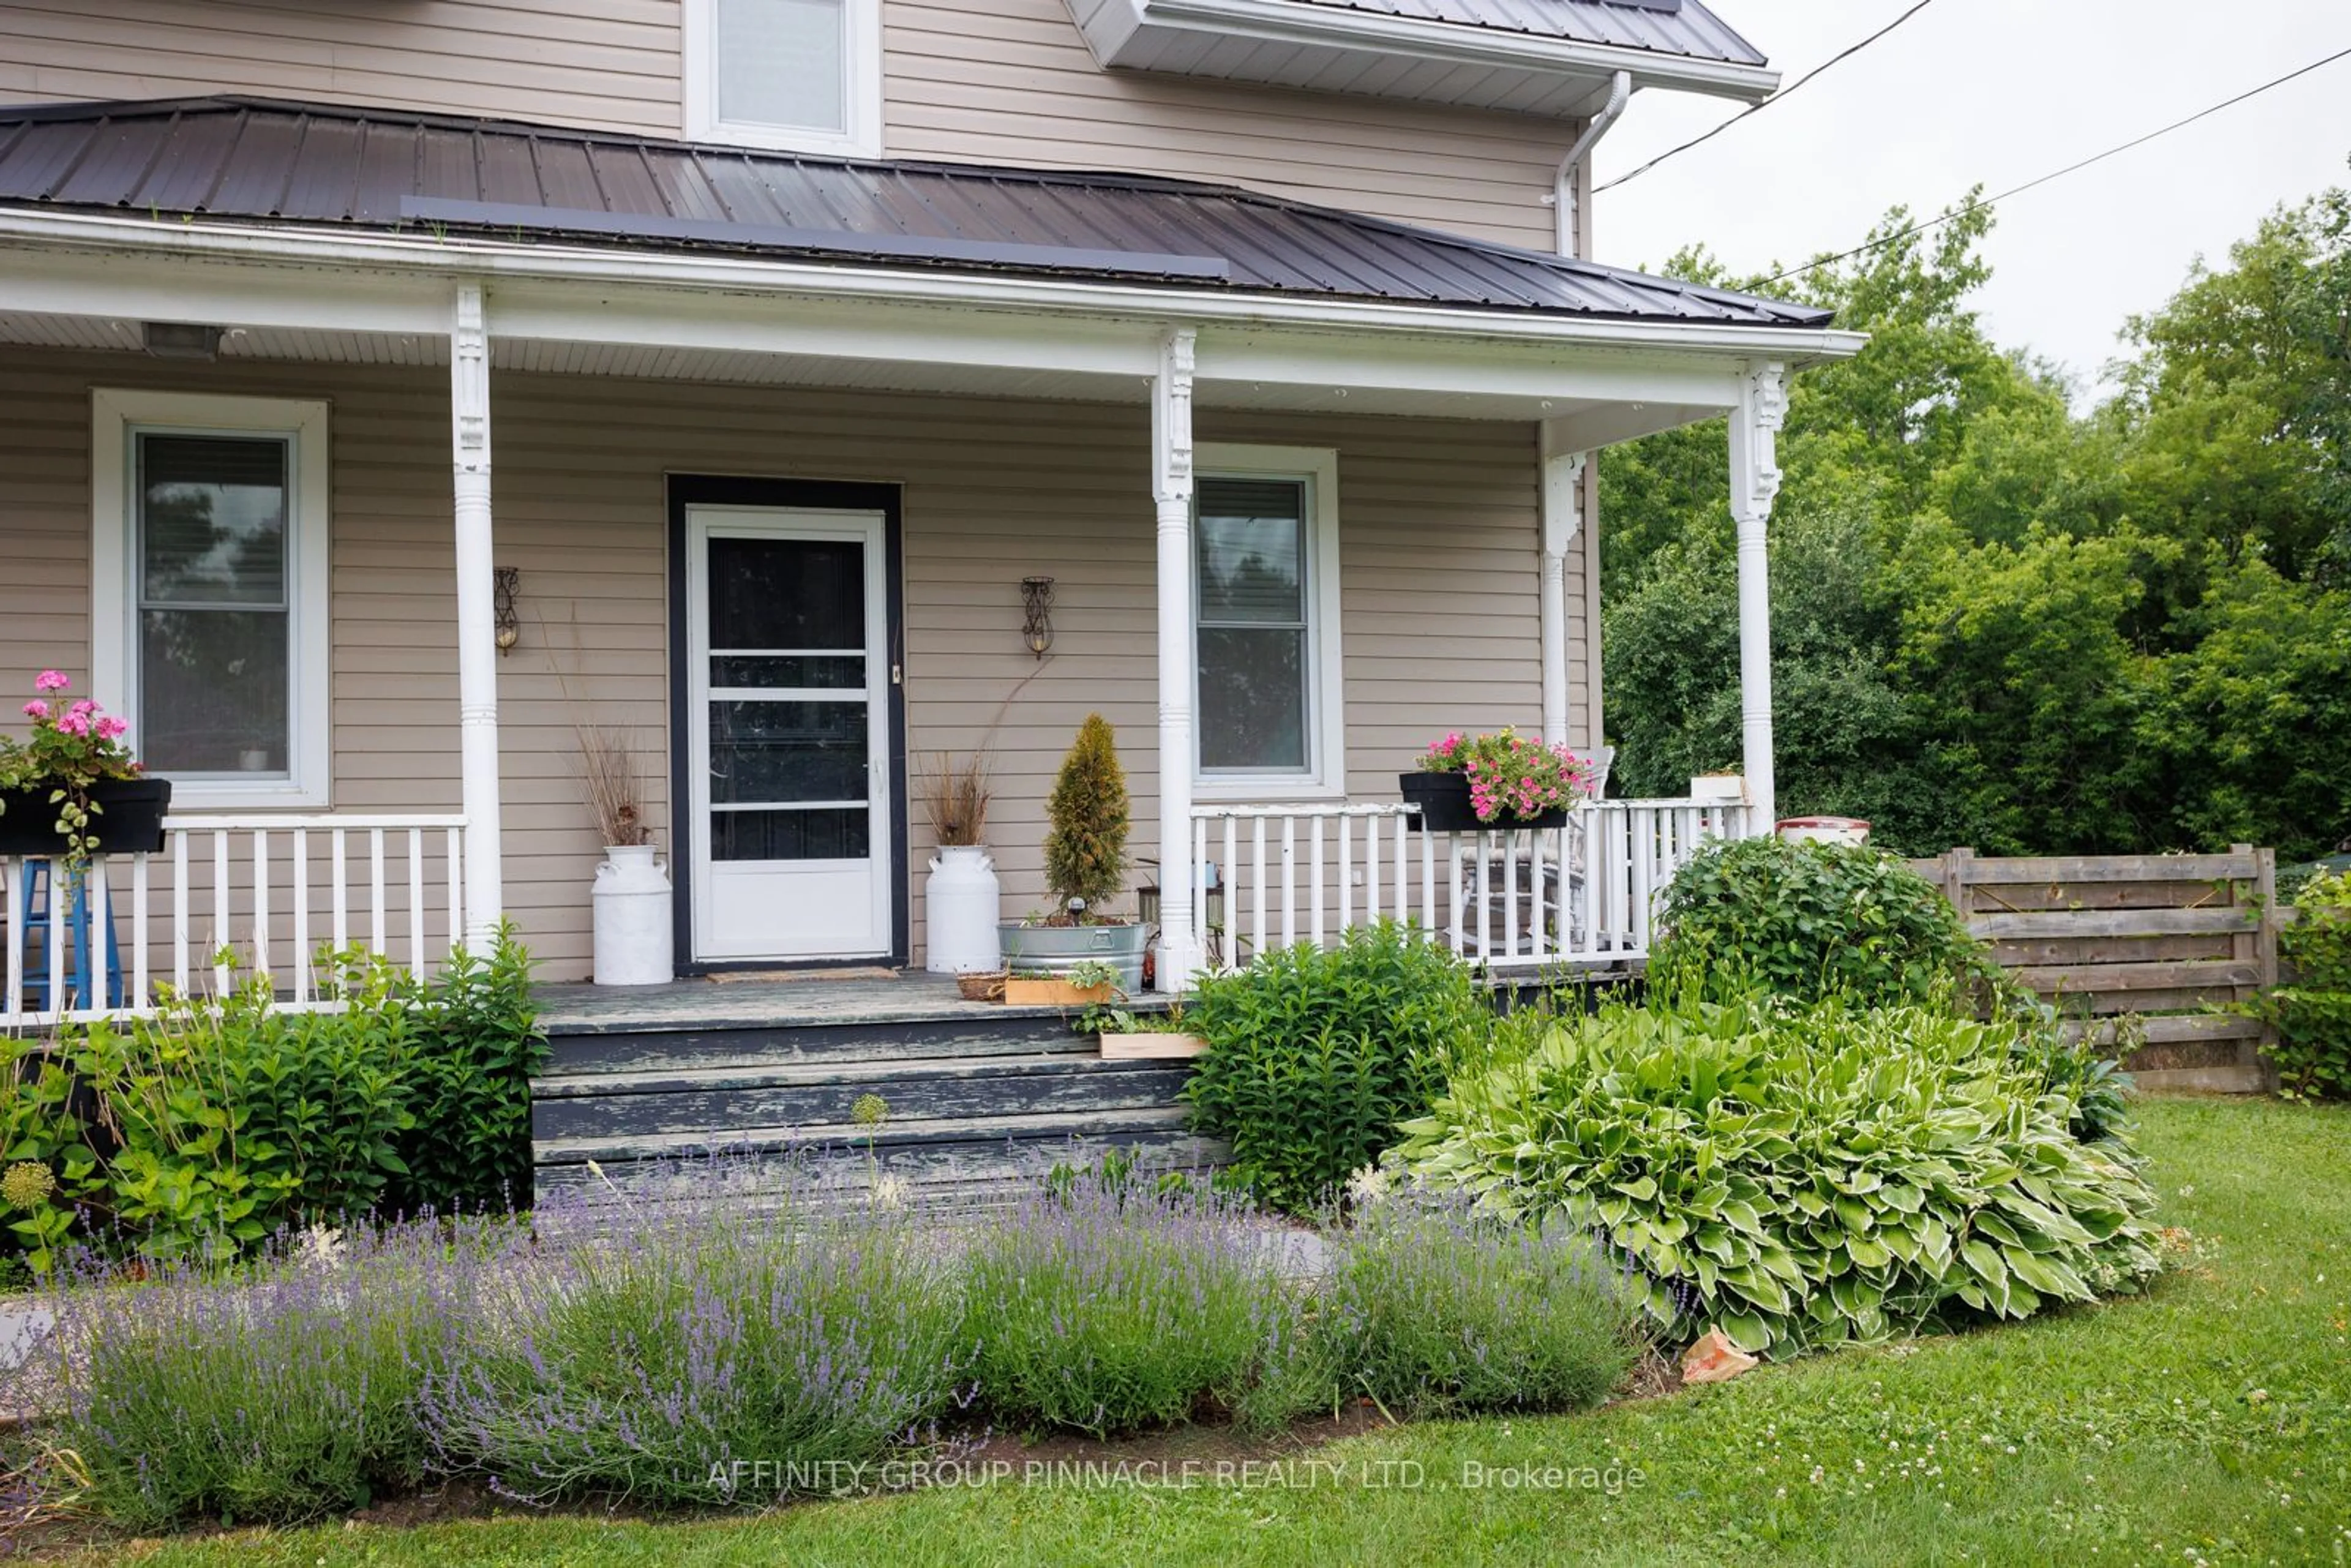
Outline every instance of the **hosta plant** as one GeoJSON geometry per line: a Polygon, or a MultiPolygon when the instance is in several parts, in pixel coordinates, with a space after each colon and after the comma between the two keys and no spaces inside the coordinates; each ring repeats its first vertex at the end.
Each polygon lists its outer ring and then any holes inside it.
{"type": "Polygon", "coordinates": [[[1786,1355],[1815,1345],[1876,1341],[1972,1316],[2023,1317],[2045,1306],[2133,1287],[2158,1269],[2151,1194],[2123,1141],[2082,1142],[2068,1130],[2075,1107],[2013,1051],[2009,1030],[1918,1008],[1857,1010],[1842,1002],[1717,1004],[1690,999],[1563,1021],[1523,1057],[1459,1077],[1427,1116],[1406,1124],[1401,1159],[1421,1181],[1468,1191],[1487,1211],[1511,1218],[1562,1217],[1633,1260],[1647,1314],[1667,1334],[1686,1337],[1717,1326],[1745,1349],[1786,1355]]]}

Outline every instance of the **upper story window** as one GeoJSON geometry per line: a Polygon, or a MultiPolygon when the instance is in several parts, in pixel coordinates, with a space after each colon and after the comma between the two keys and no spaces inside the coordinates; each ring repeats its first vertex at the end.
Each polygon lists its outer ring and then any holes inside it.
{"type": "Polygon", "coordinates": [[[684,0],[685,120],[689,139],[737,145],[841,155],[877,156],[881,150],[881,0],[684,0]]]}
{"type": "Polygon", "coordinates": [[[1336,454],[1319,449],[1205,445],[1200,449],[1195,525],[1197,792],[1201,799],[1332,797],[1344,791],[1343,688],[1340,674],[1336,454]]]}
{"type": "Polygon", "coordinates": [[[112,694],[131,722],[131,741],[150,772],[174,780],[176,805],[216,808],[326,805],[329,794],[327,407],[323,402],[107,390],[93,398],[93,674],[97,691],[112,694]]]}

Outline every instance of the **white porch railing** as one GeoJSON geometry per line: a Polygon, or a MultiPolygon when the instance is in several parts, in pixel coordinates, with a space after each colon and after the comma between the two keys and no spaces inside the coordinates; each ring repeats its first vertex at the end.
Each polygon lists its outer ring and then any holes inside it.
{"type": "Polygon", "coordinates": [[[422,977],[438,965],[464,933],[465,817],[402,814],[166,818],[163,851],[95,857],[78,892],[41,860],[0,856],[0,945],[5,950],[5,976],[0,976],[0,1030],[152,1012],[161,988],[215,994],[254,977],[266,976],[281,1009],[322,1011],[338,1006],[317,960],[322,950],[358,947],[392,958],[422,977]],[[234,951],[235,969],[214,963],[224,946],[234,951]]]}
{"type": "Polygon", "coordinates": [[[1416,807],[1402,804],[1205,805],[1194,809],[1194,909],[1198,948],[1210,968],[1230,968],[1275,947],[1308,941],[1327,945],[1347,929],[1385,916],[1416,924],[1472,959],[1492,967],[1614,967],[1647,956],[1658,896],[1675,871],[1709,837],[1739,838],[1750,831],[1750,809],[1734,803],[1677,800],[1587,801],[1561,828],[1434,834],[1414,831],[1416,807]]]}

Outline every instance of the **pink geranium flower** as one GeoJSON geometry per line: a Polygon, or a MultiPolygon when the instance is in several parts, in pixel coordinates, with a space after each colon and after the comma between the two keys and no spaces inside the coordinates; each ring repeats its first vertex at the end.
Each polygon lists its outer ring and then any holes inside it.
{"type": "Polygon", "coordinates": [[[44,692],[55,692],[66,690],[70,685],[69,678],[61,672],[51,669],[41,672],[35,681],[37,690],[44,692]]]}
{"type": "Polygon", "coordinates": [[[23,710],[26,716],[37,720],[48,718],[50,713],[49,705],[43,701],[37,699],[26,704],[23,710]]]}

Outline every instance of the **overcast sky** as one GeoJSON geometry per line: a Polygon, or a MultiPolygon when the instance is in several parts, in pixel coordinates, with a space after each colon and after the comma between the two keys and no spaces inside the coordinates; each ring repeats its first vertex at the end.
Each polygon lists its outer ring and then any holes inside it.
{"type": "MultiPolygon", "coordinates": [[[[1890,204],[1938,212],[1980,180],[1994,193],[2190,113],[2351,45],[2351,0],[1938,0],[1897,31],[1737,128],[1597,198],[1598,259],[1654,267],[1685,243],[1701,239],[1741,273],[1856,244],[1890,204]]],[[[2086,384],[2118,350],[2116,334],[2126,314],[2152,309],[2175,291],[2199,253],[2216,262],[2275,204],[2351,181],[2351,59],[2346,59],[2158,141],[2000,204],[1987,255],[1995,273],[1980,301],[1992,337],[2061,361],[2086,384]]],[[[1912,0],[1708,0],[1714,10],[1765,52],[1787,83],[1899,15],[1912,0]]],[[[1644,90],[1594,155],[1599,180],[1621,174],[1721,120],[1737,106],[1694,96],[1644,90]]]]}

